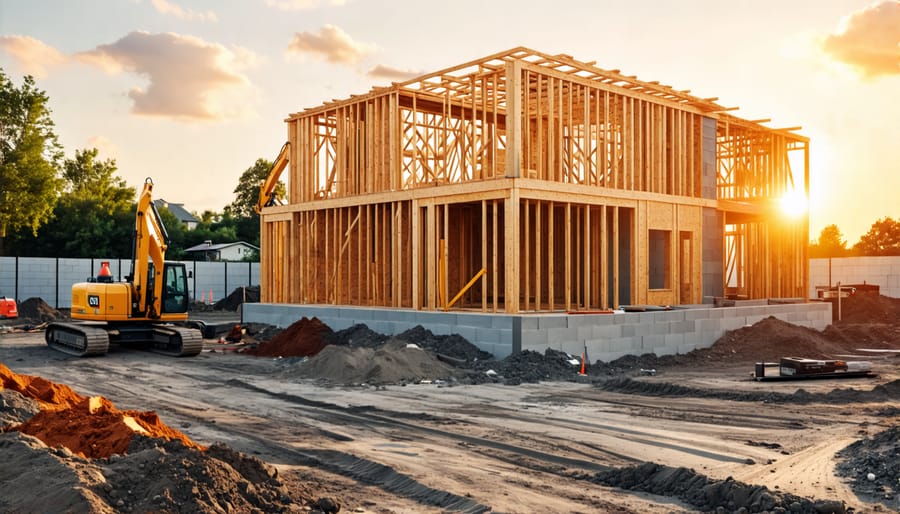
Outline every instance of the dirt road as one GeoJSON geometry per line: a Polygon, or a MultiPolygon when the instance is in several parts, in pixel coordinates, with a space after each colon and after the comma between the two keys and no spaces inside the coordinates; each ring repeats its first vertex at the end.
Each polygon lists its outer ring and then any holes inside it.
{"type": "MultiPolygon", "coordinates": [[[[884,404],[807,405],[722,400],[711,398],[645,396],[604,391],[588,383],[552,382],[511,387],[497,384],[451,386],[430,384],[375,387],[328,387],[292,378],[283,360],[216,352],[180,360],[133,350],[114,350],[104,357],[80,359],[53,352],[44,345],[42,333],[0,335],[0,360],[17,373],[35,375],[69,385],[83,395],[102,395],[123,409],[155,410],[164,421],[203,445],[220,442],[277,466],[287,484],[301,485],[341,499],[348,511],[393,513],[462,511],[529,512],[680,512],[694,509],[673,496],[657,496],[598,485],[587,478],[608,469],[650,462],[690,469],[715,479],[733,479],[808,498],[838,500],[862,513],[874,507],[862,501],[833,473],[836,452],[867,433],[879,432],[897,420],[875,413],[884,404]]],[[[791,383],[759,383],[748,380],[750,368],[670,371],[644,380],[735,391],[829,391],[836,387],[867,388],[899,378],[896,363],[879,363],[880,379],[791,383]]]]}

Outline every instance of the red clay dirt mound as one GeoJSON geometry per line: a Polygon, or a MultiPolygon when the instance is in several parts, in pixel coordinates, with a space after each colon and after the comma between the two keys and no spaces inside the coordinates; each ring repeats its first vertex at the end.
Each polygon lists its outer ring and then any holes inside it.
{"type": "Polygon", "coordinates": [[[316,317],[310,318],[303,317],[279,333],[267,342],[263,342],[256,348],[247,349],[244,353],[252,355],[272,357],[304,357],[313,356],[319,353],[333,336],[333,331],[316,317]]]}
{"type": "Polygon", "coordinates": [[[13,390],[26,397],[38,400],[41,405],[41,411],[22,424],[3,428],[4,432],[15,430],[38,438],[50,447],[63,446],[75,454],[88,458],[107,458],[113,454],[124,454],[136,433],[149,437],[170,440],[176,439],[189,447],[202,448],[180,432],[165,425],[154,412],[120,411],[109,401],[101,397],[86,397],[79,395],[67,386],[53,383],[42,378],[16,374],[0,363],[0,381],[5,389],[13,390]]]}
{"type": "MultiPolygon", "coordinates": [[[[862,292],[841,300],[841,323],[900,323],[900,299],[862,292]]],[[[837,304],[833,302],[833,310],[837,316],[837,304]]]]}

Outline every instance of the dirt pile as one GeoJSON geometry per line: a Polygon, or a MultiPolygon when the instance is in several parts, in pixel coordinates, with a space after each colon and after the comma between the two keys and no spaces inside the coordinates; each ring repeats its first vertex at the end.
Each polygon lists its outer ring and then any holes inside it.
{"type": "MultiPolygon", "coordinates": [[[[861,292],[847,298],[841,298],[841,320],[837,323],[897,323],[900,319],[900,298],[893,298],[878,294],[861,292]]],[[[833,301],[833,310],[837,316],[837,304],[833,301]]]]}
{"type": "Polygon", "coordinates": [[[690,352],[699,359],[748,359],[758,361],[776,361],[785,356],[797,356],[811,358],[825,358],[844,351],[843,347],[834,343],[817,330],[792,324],[770,316],[750,326],[727,332],[709,348],[690,352]]]}
{"type": "Polygon", "coordinates": [[[202,513],[235,512],[279,512],[298,511],[318,503],[302,484],[289,488],[280,480],[276,469],[256,458],[242,454],[220,444],[204,449],[179,432],[164,425],[153,412],[120,411],[102,397],[84,398],[67,386],[53,383],[42,378],[16,374],[0,363],[0,420],[3,424],[0,442],[4,463],[0,468],[0,512],[197,512],[202,513]]]}
{"type": "Polygon", "coordinates": [[[442,335],[436,335],[420,325],[399,334],[394,338],[415,344],[432,352],[460,361],[471,363],[478,361],[489,360],[493,358],[490,353],[483,351],[463,337],[458,334],[442,335]]]}
{"type": "Polygon", "coordinates": [[[544,353],[526,350],[509,356],[501,360],[485,360],[477,362],[472,368],[479,373],[469,376],[468,383],[485,383],[489,382],[500,383],[507,385],[518,385],[524,383],[534,383],[542,381],[567,380],[574,380],[580,370],[580,362],[571,355],[552,349],[546,349],[544,353]]]}
{"type": "Polygon", "coordinates": [[[213,304],[213,310],[222,310],[235,311],[244,303],[258,303],[260,300],[260,286],[250,286],[248,287],[239,287],[232,291],[229,295],[213,304]]]}
{"type": "Polygon", "coordinates": [[[841,461],[836,467],[836,475],[850,478],[850,486],[856,493],[884,503],[885,505],[895,509],[900,507],[900,454],[897,449],[900,445],[900,427],[894,426],[884,431],[856,442],[836,454],[841,461]]]}
{"type": "Polygon", "coordinates": [[[4,431],[18,431],[38,438],[50,447],[63,446],[73,453],[86,458],[107,458],[113,454],[125,453],[135,434],[168,440],[176,439],[188,446],[201,448],[183,434],[162,423],[155,412],[120,411],[109,401],[101,397],[83,397],[67,386],[55,384],[42,378],[16,374],[0,363],[0,381],[3,385],[3,389],[16,392],[39,403],[40,411],[21,424],[2,427],[4,431]]]}
{"type": "Polygon", "coordinates": [[[53,321],[66,318],[61,312],[53,308],[42,299],[38,297],[32,297],[18,304],[18,315],[21,320],[28,320],[35,323],[40,323],[53,321]]]}
{"type": "Polygon", "coordinates": [[[333,340],[334,334],[330,327],[321,322],[317,317],[310,318],[303,317],[267,341],[261,343],[255,348],[249,348],[243,352],[252,355],[271,357],[305,357],[317,355],[324,348],[329,340],[333,340]]]}
{"type": "Polygon", "coordinates": [[[460,372],[445,364],[423,349],[399,339],[392,339],[376,349],[364,347],[352,348],[348,346],[332,344],[327,346],[317,355],[306,361],[291,363],[284,371],[285,376],[317,379],[336,384],[367,384],[374,385],[415,383],[428,380],[433,381],[452,381],[461,376],[460,372]]]}
{"type": "Polygon", "coordinates": [[[676,497],[704,512],[748,512],[843,513],[846,509],[842,502],[831,500],[822,500],[814,501],[786,493],[769,491],[766,487],[746,484],[729,478],[724,480],[712,479],[687,468],[666,466],[654,463],[645,463],[637,466],[601,472],[590,478],[593,482],[609,486],[667,496],[676,497]]]}

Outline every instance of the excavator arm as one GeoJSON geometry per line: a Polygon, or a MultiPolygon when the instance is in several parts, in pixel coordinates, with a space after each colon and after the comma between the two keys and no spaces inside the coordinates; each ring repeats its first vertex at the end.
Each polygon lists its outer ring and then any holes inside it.
{"type": "Polygon", "coordinates": [[[136,306],[135,311],[143,313],[150,318],[160,318],[164,282],[163,277],[165,254],[169,240],[166,230],[155,205],[152,201],[152,180],[148,177],[145,181],[143,189],[138,201],[135,224],[134,245],[134,252],[132,260],[132,303],[136,306]]]}
{"type": "Polygon", "coordinates": [[[280,176],[290,159],[289,157],[291,148],[290,142],[285,142],[268,175],[261,187],[258,202],[254,209],[259,214],[264,207],[273,205],[275,201],[275,191],[279,181],[280,176]]]}

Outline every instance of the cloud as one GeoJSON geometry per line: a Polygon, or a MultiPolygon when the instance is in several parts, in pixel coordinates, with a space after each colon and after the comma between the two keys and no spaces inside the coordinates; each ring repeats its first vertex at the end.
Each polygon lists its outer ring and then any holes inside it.
{"type": "Polygon", "coordinates": [[[318,33],[304,32],[295,33],[294,37],[288,46],[288,53],[307,54],[316,55],[331,63],[338,64],[356,64],[374,50],[374,46],[356,42],[340,28],[332,25],[324,25],[318,33]]]}
{"type": "Polygon", "coordinates": [[[144,32],[132,32],[114,43],[99,46],[94,50],[77,54],[78,60],[99,67],[108,73],[115,74],[125,71],[141,75],[150,80],[146,88],[135,87],[127,94],[133,101],[132,112],[140,115],[169,117],[183,121],[220,119],[236,117],[246,113],[252,100],[253,90],[248,79],[240,70],[253,64],[257,57],[251,52],[241,48],[232,50],[218,44],[209,43],[198,38],[171,33],[152,34],[144,32]]]}
{"type": "MultiPolygon", "coordinates": [[[[306,10],[318,7],[321,2],[318,0],[266,0],[266,4],[271,7],[285,11],[306,10]]],[[[326,3],[336,6],[341,6],[345,4],[345,0],[331,0],[326,3]]]]}
{"type": "Polygon", "coordinates": [[[372,78],[379,78],[388,79],[394,81],[405,81],[417,76],[423,75],[426,72],[420,71],[403,70],[396,68],[379,64],[374,67],[365,74],[372,78]]]}
{"type": "Polygon", "coordinates": [[[217,17],[214,11],[197,12],[191,9],[185,9],[180,6],[166,0],[151,0],[153,7],[159,12],[166,15],[172,15],[178,18],[188,20],[210,21],[217,22],[217,17]]]}
{"type": "Polygon", "coordinates": [[[116,158],[119,152],[118,146],[114,143],[108,137],[100,135],[93,136],[90,136],[86,141],[86,148],[96,148],[102,158],[116,158]]]}
{"type": "Polygon", "coordinates": [[[9,36],[0,36],[0,47],[28,74],[38,78],[45,78],[51,69],[64,64],[68,61],[66,56],[54,48],[38,40],[28,36],[11,35],[9,36]]]}
{"type": "Polygon", "coordinates": [[[886,0],[853,13],[843,20],[838,32],[827,36],[822,43],[822,49],[833,59],[850,65],[865,77],[900,74],[900,0],[886,0]]]}

